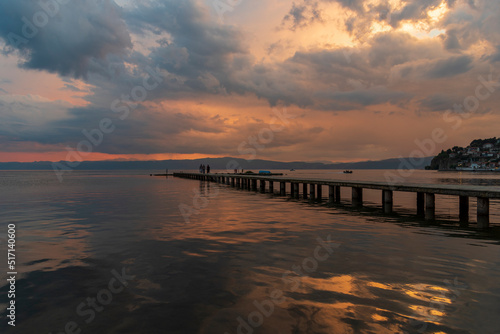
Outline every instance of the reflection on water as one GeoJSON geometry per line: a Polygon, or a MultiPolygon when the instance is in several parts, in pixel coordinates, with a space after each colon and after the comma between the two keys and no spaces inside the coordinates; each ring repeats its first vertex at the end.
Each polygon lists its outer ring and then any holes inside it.
{"type": "MultiPolygon", "coordinates": [[[[61,184],[49,173],[17,173],[0,173],[0,236],[5,235],[8,222],[17,223],[18,237],[17,327],[13,330],[4,321],[0,325],[1,333],[60,333],[69,322],[74,322],[85,333],[221,333],[346,333],[497,333],[500,308],[499,238],[494,233],[437,226],[420,226],[405,213],[413,212],[414,197],[396,197],[399,216],[389,216],[337,207],[332,208],[190,180],[155,178],[134,173],[119,173],[111,177],[107,172],[75,173],[61,184]],[[123,270],[134,277],[108,304],[98,304],[114,274],[123,270]],[[81,302],[89,311],[88,299],[96,298],[95,317],[90,321],[89,313],[77,312],[81,302]],[[178,205],[193,209],[187,221],[178,205]],[[330,253],[319,240],[329,240],[335,245],[330,253]]],[[[446,218],[455,204],[454,199],[443,197],[439,213],[446,218]]],[[[378,205],[379,194],[367,192],[367,201],[378,205]]],[[[449,176],[434,178],[437,173],[430,172],[426,182],[437,182],[449,176]]],[[[6,301],[7,285],[0,287],[1,302],[6,301]]],[[[369,173],[358,173],[359,178],[369,178],[369,173]]],[[[423,171],[414,178],[427,178],[423,171]]],[[[7,254],[3,242],[0,253],[7,254]]]]}

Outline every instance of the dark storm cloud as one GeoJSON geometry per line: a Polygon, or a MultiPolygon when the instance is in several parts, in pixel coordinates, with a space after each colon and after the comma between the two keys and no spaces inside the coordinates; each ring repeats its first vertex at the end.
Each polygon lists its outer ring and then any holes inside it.
{"type": "Polygon", "coordinates": [[[451,57],[447,59],[439,60],[435,61],[431,66],[427,74],[430,78],[447,78],[456,76],[460,74],[465,73],[471,69],[472,67],[473,58],[468,56],[458,56],[454,57],[451,57]]]}
{"type": "Polygon", "coordinates": [[[133,32],[142,33],[151,30],[157,33],[168,32],[172,37],[172,42],[165,41],[150,54],[153,60],[172,73],[183,75],[193,76],[203,71],[221,71],[227,68],[227,62],[230,56],[246,52],[242,44],[243,37],[239,31],[234,28],[217,24],[210,15],[197,6],[195,1],[152,1],[145,4],[141,3],[131,11],[127,13],[127,20],[133,32]]]}
{"type": "Polygon", "coordinates": [[[32,0],[5,0],[0,3],[0,37],[7,43],[4,53],[19,52],[22,58],[21,65],[29,69],[44,70],[65,76],[86,77],[92,62],[104,61],[108,55],[123,54],[132,46],[127,27],[121,17],[121,9],[112,0],[86,0],[70,1],[66,4],[52,5],[57,2],[40,2],[32,0]],[[45,11],[41,8],[40,3],[53,4],[45,11]]]}

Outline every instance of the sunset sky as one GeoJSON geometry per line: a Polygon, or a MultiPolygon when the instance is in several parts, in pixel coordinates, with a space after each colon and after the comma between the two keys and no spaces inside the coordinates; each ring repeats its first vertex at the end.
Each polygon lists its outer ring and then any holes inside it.
{"type": "Polygon", "coordinates": [[[127,1],[91,0],[2,0],[0,7],[0,161],[66,161],[68,151],[76,150],[79,143],[89,139],[84,135],[106,123],[108,132],[94,138],[93,153],[82,155],[85,160],[123,159],[182,159],[228,156],[246,158],[252,136],[257,144],[257,158],[284,161],[318,161],[345,162],[410,156],[419,146],[415,143],[431,139],[435,128],[443,129],[447,140],[435,144],[433,155],[443,148],[468,144],[472,139],[499,136],[500,68],[500,1],[482,0],[366,0],[162,0],[127,1]],[[276,114],[289,114],[285,123],[276,122],[276,114]]]}

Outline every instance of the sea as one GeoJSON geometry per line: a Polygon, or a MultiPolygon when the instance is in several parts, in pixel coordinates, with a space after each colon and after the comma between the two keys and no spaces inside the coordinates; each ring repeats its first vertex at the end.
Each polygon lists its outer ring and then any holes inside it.
{"type": "MultiPolygon", "coordinates": [[[[149,175],[165,171],[75,171],[65,174],[61,183],[52,171],[0,171],[0,333],[72,334],[89,333],[208,333],[212,334],[331,333],[500,333],[500,202],[491,200],[491,229],[482,231],[475,227],[475,199],[471,197],[471,224],[462,227],[458,222],[458,198],[436,195],[436,222],[425,222],[416,216],[416,194],[394,192],[394,215],[381,213],[381,191],[365,190],[363,209],[351,207],[351,189],[342,188],[342,203],[334,205],[239,189],[204,181],[149,175]]],[[[500,190],[500,174],[483,173],[419,171],[406,174],[405,183],[480,185],[500,190]]],[[[337,170],[279,171],[289,176],[342,180],[385,181],[387,174],[399,171],[356,170],[350,175],[337,170]]]]}

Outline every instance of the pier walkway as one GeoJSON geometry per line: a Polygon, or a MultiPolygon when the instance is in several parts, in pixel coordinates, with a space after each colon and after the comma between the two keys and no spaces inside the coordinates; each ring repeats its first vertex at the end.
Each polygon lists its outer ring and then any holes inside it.
{"type": "Polygon", "coordinates": [[[464,185],[409,184],[395,184],[380,182],[354,181],[347,181],[307,178],[298,178],[275,176],[235,174],[222,174],[174,173],[174,177],[202,180],[220,183],[247,190],[274,193],[274,184],[279,182],[279,195],[286,196],[287,183],[290,183],[290,196],[294,198],[300,198],[323,201],[323,187],[328,187],[328,200],[331,204],[340,202],[342,188],[352,188],[352,204],[359,207],[363,205],[363,189],[376,189],[382,192],[381,200],[383,211],[388,214],[393,212],[393,204],[394,192],[413,192],[417,194],[416,204],[417,208],[417,215],[429,220],[435,220],[435,194],[457,196],[459,201],[459,218],[461,224],[469,224],[469,197],[477,198],[477,227],[483,229],[490,227],[490,199],[500,199],[500,187],[495,187],[464,185]],[[302,187],[302,197],[300,194],[302,187]]]}

